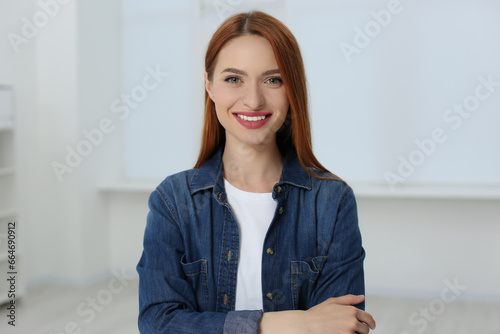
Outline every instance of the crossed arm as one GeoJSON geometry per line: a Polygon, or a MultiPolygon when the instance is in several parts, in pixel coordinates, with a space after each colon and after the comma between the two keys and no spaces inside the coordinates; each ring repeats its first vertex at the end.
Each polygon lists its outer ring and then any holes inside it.
{"type": "Polygon", "coordinates": [[[375,322],[372,316],[368,313],[353,306],[360,303],[364,300],[364,296],[346,295],[341,297],[331,298],[313,307],[306,311],[285,311],[264,313],[259,324],[259,334],[278,334],[282,333],[291,334],[302,334],[306,333],[314,334],[333,333],[331,334],[350,333],[368,334],[370,330],[375,328],[375,322]]]}

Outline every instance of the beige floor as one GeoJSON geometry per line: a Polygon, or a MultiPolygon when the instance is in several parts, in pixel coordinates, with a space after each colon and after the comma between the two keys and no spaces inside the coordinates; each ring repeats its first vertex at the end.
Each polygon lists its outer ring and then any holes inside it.
{"type": "MultiPolygon", "coordinates": [[[[30,290],[19,302],[16,311],[16,327],[8,326],[5,305],[0,308],[0,333],[39,334],[66,334],[70,333],[93,334],[137,334],[137,280],[130,281],[128,285],[118,291],[119,284],[110,293],[109,280],[84,288],[74,288],[55,286],[43,286],[30,290]]],[[[404,299],[368,296],[367,310],[377,320],[377,328],[373,333],[388,334],[500,334],[500,304],[476,303],[457,301],[447,304],[425,299],[404,299]],[[428,319],[418,313],[426,309],[430,310],[427,315],[428,319]],[[413,323],[409,322],[413,314],[413,323]]]]}

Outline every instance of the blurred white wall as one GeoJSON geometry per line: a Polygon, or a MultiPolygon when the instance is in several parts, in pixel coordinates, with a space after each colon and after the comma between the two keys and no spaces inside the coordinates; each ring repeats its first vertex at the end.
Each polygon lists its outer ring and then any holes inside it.
{"type": "Polygon", "coordinates": [[[1,1],[0,15],[2,23],[0,34],[11,38],[3,38],[0,56],[2,72],[0,79],[3,84],[13,85],[16,93],[17,148],[19,183],[19,219],[22,232],[20,237],[25,271],[22,275],[30,285],[43,282],[86,283],[107,274],[110,262],[109,227],[105,219],[105,205],[97,189],[99,182],[113,178],[120,168],[119,152],[120,144],[119,127],[94,148],[82,145],[85,130],[91,133],[110,112],[110,103],[120,92],[120,61],[119,0],[102,3],[95,1],[1,1]],[[80,161],[69,153],[67,146],[75,150],[79,147],[89,156],[80,161]],[[54,162],[67,166],[59,170],[64,177],[60,180],[54,170],[54,162]]]}
{"type": "Polygon", "coordinates": [[[498,264],[500,256],[500,246],[496,240],[500,234],[500,209],[499,200],[428,198],[389,198],[365,196],[358,196],[359,216],[364,245],[367,255],[365,262],[365,280],[368,294],[433,298],[440,298],[440,293],[445,286],[444,280],[452,282],[456,281],[467,288],[461,291],[460,299],[500,302],[500,288],[497,283],[500,277],[500,268],[498,264]]]}
{"type": "MultiPolygon", "coordinates": [[[[146,183],[124,183],[126,173],[125,136],[123,132],[125,124],[113,110],[113,102],[132,89],[124,85],[122,55],[121,9],[119,0],[102,1],[86,0],[60,4],[58,12],[26,43],[20,44],[17,54],[7,38],[0,39],[0,84],[13,85],[16,91],[20,222],[25,281],[32,286],[46,281],[68,284],[84,284],[105,276],[114,267],[134,269],[140,255],[147,211],[147,198],[158,180],[146,183]],[[53,168],[53,161],[67,164],[68,147],[89,153],[70,172],[64,173],[61,183],[53,168]],[[97,143],[90,148],[85,146],[89,136],[97,143]],[[102,138],[95,133],[97,128],[102,134],[102,138]]],[[[456,279],[468,287],[464,294],[467,298],[500,300],[500,269],[497,264],[500,256],[500,246],[496,241],[500,233],[500,197],[496,188],[490,197],[467,195],[468,188],[451,188],[446,195],[440,196],[429,190],[422,196],[411,194],[404,197],[386,190],[370,192],[361,184],[352,184],[358,196],[360,222],[367,252],[366,265],[367,292],[405,296],[419,294],[436,295],[441,291],[444,279],[456,279]],[[460,198],[449,195],[455,192],[463,194],[460,198]]],[[[21,34],[23,16],[30,19],[41,10],[39,1],[2,0],[0,6],[0,36],[6,36],[11,32],[21,34]]],[[[470,92],[466,86],[458,89],[456,96],[444,102],[439,111],[470,92]]],[[[326,140],[317,140],[314,145],[323,158],[330,147],[326,140]]],[[[176,159],[190,162],[191,154],[178,149],[176,159]]],[[[159,143],[155,150],[168,155],[169,143],[159,143]]],[[[314,120],[315,136],[325,136],[320,127],[321,120],[314,120]]],[[[351,29],[360,22],[351,22],[344,25],[351,29]]],[[[369,49],[362,60],[370,63],[369,49]]],[[[329,161],[328,167],[336,172],[335,164],[329,161]]],[[[342,113],[334,118],[342,125],[342,113]]],[[[346,140],[341,144],[348,149],[350,141],[346,140]]],[[[391,123],[391,116],[379,121],[391,123]]],[[[470,75],[471,83],[475,84],[476,77],[470,75]]],[[[497,68],[491,68],[492,72],[500,75],[497,68]]],[[[356,155],[356,148],[351,148],[351,154],[356,155]]],[[[195,52],[203,52],[197,44],[195,52]]],[[[403,83],[399,92],[405,92],[403,83]]],[[[319,113],[313,110],[313,118],[319,113]]],[[[497,157],[497,152],[489,152],[497,157]]]]}

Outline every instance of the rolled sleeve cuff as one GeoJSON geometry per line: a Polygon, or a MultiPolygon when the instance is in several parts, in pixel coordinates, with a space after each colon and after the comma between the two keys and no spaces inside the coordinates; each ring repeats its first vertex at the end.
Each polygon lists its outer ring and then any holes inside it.
{"type": "Polygon", "coordinates": [[[263,313],[263,310],[256,310],[254,311],[232,311],[227,314],[224,325],[224,334],[258,334],[258,326],[263,313]]]}

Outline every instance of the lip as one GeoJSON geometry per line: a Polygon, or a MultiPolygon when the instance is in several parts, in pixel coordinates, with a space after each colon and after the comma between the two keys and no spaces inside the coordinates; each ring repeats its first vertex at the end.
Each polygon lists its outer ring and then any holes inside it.
{"type": "Polygon", "coordinates": [[[265,112],[246,112],[242,111],[240,112],[233,112],[233,115],[239,123],[243,126],[248,129],[257,129],[263,126],[271,117],[270,118],[271,113],[265,112]],[[249,117],[266,116],[263,120],[255,121],[248,121],[244,120],[237,116],[237,114],[242,115],[249,117]]]}

